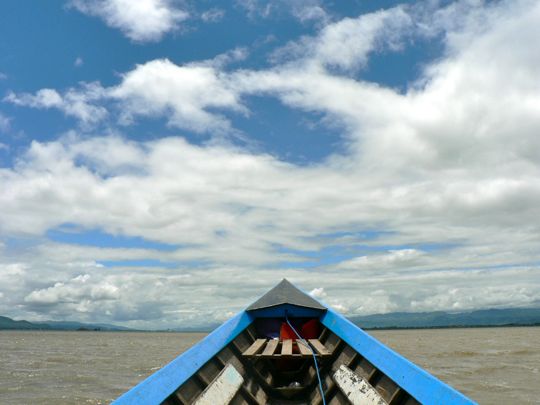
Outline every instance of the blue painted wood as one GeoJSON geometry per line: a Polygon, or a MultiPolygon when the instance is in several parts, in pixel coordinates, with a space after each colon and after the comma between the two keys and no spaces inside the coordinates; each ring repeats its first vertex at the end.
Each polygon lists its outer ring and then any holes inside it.
{"type": "Polygon", "coordinates": [[[475,402],[469,399],[462,394],[425,371],[372,337],[341,315],[328,308],[326,313],[321,316],[321,322],[359,353],[420,402],[427,405],[446,405],[475,404],[475,402]]]}
{"type": "Polygon", "coordinates": [[[284,318],[286,313],[291,317],[306,318],[318,318],[323,311],[318,309],[314,309],[305,307],[288,304],[283,304],[275,306],[256,310],[248,311],[255,318],[284,318]]]}
{"type": "Polygon", "coordinates": [[[224,347],[228,344],[241,332],[252,323],[253,317],[245,311],[242,311],[225,323],[194,346],[179,356],[167,365],[144,380],[113,402],[114,405],[155,404],[159,404],[172,394],[175,390],[187,380],[201,367],[224,347]]]}
{"type": "Polygon", "coordinates": [[[114,401],[115,405],[140,404],[154,404],[161,403],[198,370],[258,317],[285,317],[286,312],[291,317],[320,317],[321,322],[420,402],[427,405],[476,404],[474,402],[379,342],[345,318],[331,309],[324,312],[288,304],[248,312],[244,311],[236,315],[197,344],[114,401]]]}

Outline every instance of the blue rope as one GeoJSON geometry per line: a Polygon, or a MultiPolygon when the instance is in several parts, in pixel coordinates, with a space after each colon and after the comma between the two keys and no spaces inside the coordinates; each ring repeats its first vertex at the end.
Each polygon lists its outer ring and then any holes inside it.
{"type": "Polygon", "coordinates": [[[286,321],[296,335],[300,341],[301,344],[303,344],[308,347],[311,351],[313,358],[316,372],[318,380],[323,405],[326,405],[325,397],[319,370],[316,357],[313,348],[309,345],[305,339],[303,339],[290,322],[288,318],[287,313],[285,313],[285,317],[286,321]]]}

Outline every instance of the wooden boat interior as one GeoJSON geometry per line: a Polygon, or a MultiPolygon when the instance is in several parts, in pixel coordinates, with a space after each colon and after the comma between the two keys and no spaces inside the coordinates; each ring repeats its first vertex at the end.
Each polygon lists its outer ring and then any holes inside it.
{"type": "Polygon", "coordinates": [[[294,404],[411,405],[420,403],[430,405],[470,405],[474,402],[382,344],[339,314],[325,306],[284,279],[266,294],[211,333],[193,347],[138,384],[115,401],[114,405],[153,404],[179,405],[294,404]]]}
{"type": "Polygon", "coordinates": [[[346,404],[351,403],[336,380],[336,373],[344,366],[375,389],[379,397],[375,403],[394,405],[410,405],[420,403],[330,330],[321,325],[319,338],[310,340],[310,348],[297,339],[268,339],[261,335],[255,323],[248,327],[202,367],[162,403],[169,405],[182,405],[196,403],[204,403],[203,393],[207,392],[216,382],[227,365],[232,365],[241,377],[242,382],[235,389],[229,404],[323,404],[311,349],[317,358],[326,404],[346,404]]]}

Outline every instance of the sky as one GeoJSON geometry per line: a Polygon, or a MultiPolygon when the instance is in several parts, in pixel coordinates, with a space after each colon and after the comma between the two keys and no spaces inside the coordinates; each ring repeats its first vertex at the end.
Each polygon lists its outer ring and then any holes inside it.
{"type": "Polygon", "coordinates": [[[183,0],[55,0],[36,2],[9,0],[0,2],[0,314],[18,319],[104,322],[140,328],[195,327],[224,321],[285,278],[347,316],[400,311],[468,311],[476,308],[540,307],[540,42],[540,2],[527,0],[495,1],[468,0],[407,2],[360,0],[346,2],[234,0],[229,2],[183,0]]]}

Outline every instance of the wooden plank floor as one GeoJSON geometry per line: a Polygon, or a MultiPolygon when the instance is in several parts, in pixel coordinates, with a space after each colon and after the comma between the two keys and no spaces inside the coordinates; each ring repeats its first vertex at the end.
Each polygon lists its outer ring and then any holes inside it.
{"type": "Polygon", "coordinates": [[[243,352],[243,356],[248,357],[263,357],[267,358],[280,357],[311,357],[313,354],[312,349],[317,357],[323,357],[330,356],[331,352],[317,339],[309,339],[309,345],[306,340],[287,339],[283,340],[273,339],[257,339],[243,352]]]}
{"type": "Polygon", "coordinates": [[[310,345],[314,348],[317,353],[322,356],[327,356],[331,354],[323,344],[317,339],[309,339],[309,341],[310,345]]]}
{"type": "Polygon", "coordinates": [[[266,343],[267,339],[258,339],[242,354],[245,356],[252,356],[258,353],[266,343]]]}
{"type": "Polygon", "coordinates": [[[312,355],[312,351],[310,347],[306,344],[306,341],[297,341],[297,345],[299,350],[302,355],[302,356],[311,357],[312,355]]]}
{"type": "Polygon", "coordinates": [[[270,339],[267,344],[265,348],[262,353],[263,358],[264,357],[269,357],[273,356],[280,342],[278,339],[270,339]]]}
{"type": "Polygon", "coordinates": [[[293,343],[292,339],[285,339],[287,340],[283,340],[281,354],[283,356],[291,356],[293,353],[293,343]]]}

